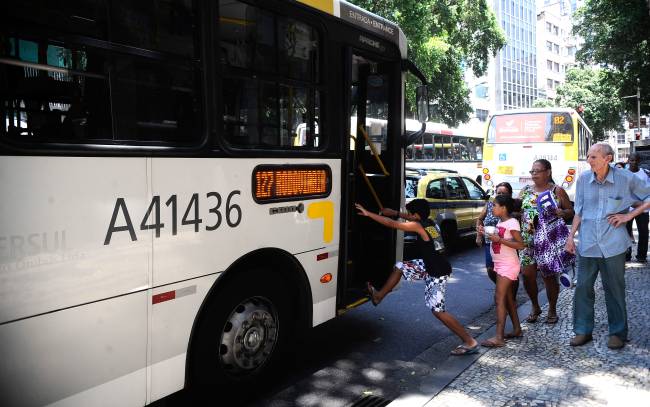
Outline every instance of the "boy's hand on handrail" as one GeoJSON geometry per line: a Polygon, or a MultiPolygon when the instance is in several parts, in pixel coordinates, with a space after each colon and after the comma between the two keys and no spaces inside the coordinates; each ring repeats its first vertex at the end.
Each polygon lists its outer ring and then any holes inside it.
{"type": "Polygon", "coordinates": [[[362,216],[369,216],[369,213],[361,204],[355,203],[355,206],[358,211],[359,211],[358,214],[362,216]]]}

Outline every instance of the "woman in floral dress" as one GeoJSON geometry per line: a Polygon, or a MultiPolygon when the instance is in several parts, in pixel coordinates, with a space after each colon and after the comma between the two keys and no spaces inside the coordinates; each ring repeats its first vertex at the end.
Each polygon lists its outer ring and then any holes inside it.
{"type": "MultiPolygon", "coordinates": [[[[536,322],[541,314],[541,310],[538,300],[538,289],[536,280],[537,272],[537,266],[534,256],[534,240],[535,226],[539,215],[537,201],[539,194],[549,190],[557,204],[556,215],[566,220],[571,219],[574,214],[574,210],[566,192],[553,182],[550,162],[544,159],[534,161],[530,173],[532,177],[533,185],[529,185],[520,191],[519,197],[522,201],[521,216],[521,234],[526,247],[519,252],[520,260],[524,277],[524,285],[532,304],[532,312],[525,320],[530,323],[536,322]]],[[[546,290],[549,306],[548,314],[545,323],[553,324],[558,321],[556,306],[559,292],[559,284],[556,273],[549,275],[542,275],[546,290]]]]}

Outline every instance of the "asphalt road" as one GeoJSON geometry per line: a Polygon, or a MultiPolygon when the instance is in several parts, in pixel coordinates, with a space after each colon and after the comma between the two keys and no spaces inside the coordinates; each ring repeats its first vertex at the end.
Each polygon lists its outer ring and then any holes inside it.
{"type": "MultiPolygon", "coordinates": [[[[299,358],[287,366],[287,378],[259,397],[251,406],[323,406],[338,407],[349,406],[364,395],[372,394],[388,399],[397,397],[400,392],[401,375],[408,371],[410,363],[434,344],[449,338],[450,333],[431,313],[424,304],[424,282],[402,282],[397,290],[390,295],[377,307],[367,303],[339,317],[313,329],[298,352],[299,358]]],[[[462,324],[467,325],[490,309],[493,304],[493,285],[485,273],[483,249],[476,247],[471,240],[463,242],[460,249],[449,257],[453,267],[453,273],[448,285],[446,296],[448,309],[462,324]]],[[[443,354],[446,359],[448,350],[443,354]]]]}

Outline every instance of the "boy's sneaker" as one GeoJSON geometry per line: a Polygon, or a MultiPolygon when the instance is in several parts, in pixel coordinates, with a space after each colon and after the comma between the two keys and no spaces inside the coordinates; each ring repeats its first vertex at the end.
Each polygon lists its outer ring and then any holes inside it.
{"type": "Polygon", "coordinates": [[[641,263],[647,263],[647,259],[645,258],[641,258],[637,257],[635,258],[636,262],[641,263]]]}

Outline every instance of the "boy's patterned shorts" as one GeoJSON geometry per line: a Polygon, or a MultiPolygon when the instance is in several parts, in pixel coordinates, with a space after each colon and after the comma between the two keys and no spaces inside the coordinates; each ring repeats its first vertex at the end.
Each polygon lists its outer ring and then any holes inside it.
{"type": "Polygon", "coordinates": [[[435,277],[431,277],[426,271],[424,263],[422,259],[415,259],[396,263],[395,267],[401,271],[405,280],[410,281],[425,280],[425,303],[428,308],[435,312],[445,312],[445,296],[447,281],[449,276],[435,277]]]}

